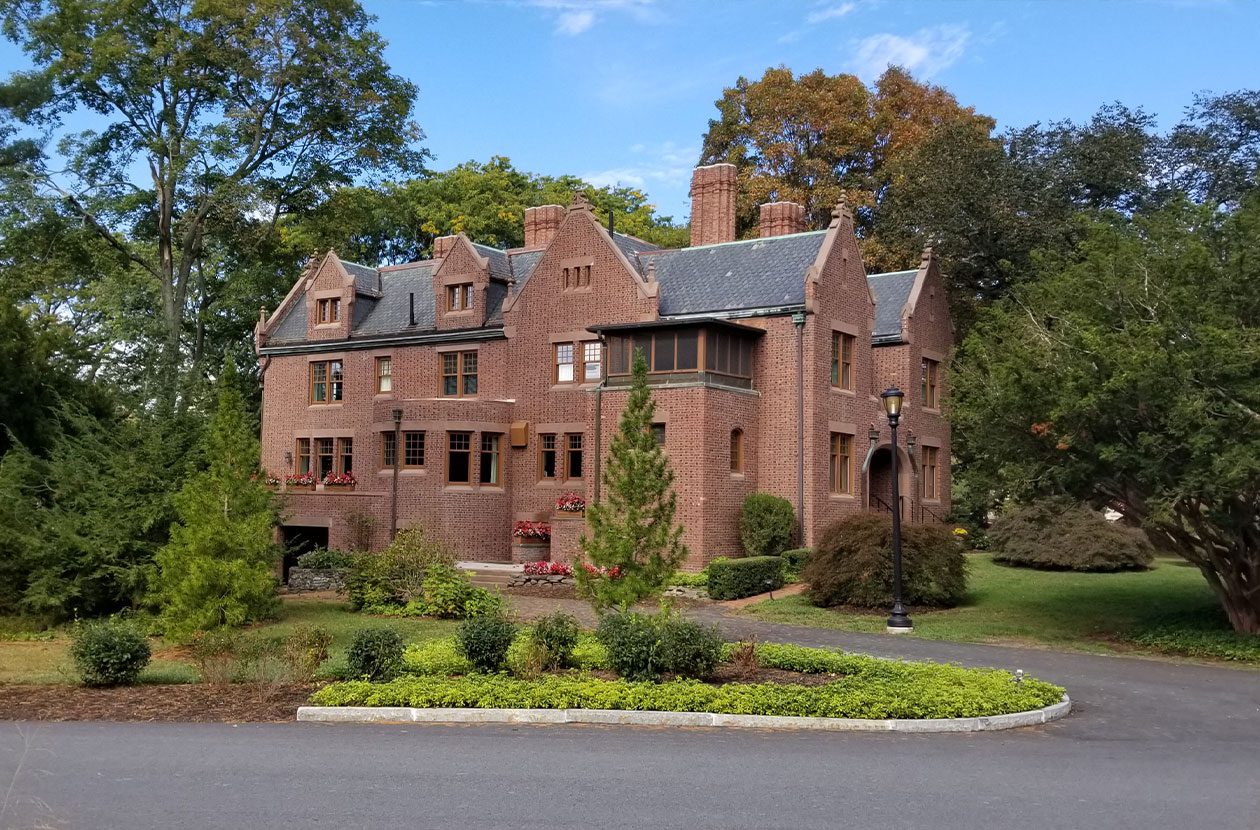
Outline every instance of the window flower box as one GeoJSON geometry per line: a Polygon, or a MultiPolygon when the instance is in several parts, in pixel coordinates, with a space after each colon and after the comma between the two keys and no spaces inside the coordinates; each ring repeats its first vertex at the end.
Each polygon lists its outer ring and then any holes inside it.
{"type": "Polygon", "coordinates": [[[566,492],[556,499],[555,505],[555,509],[558,514],[583,515],[586,508],[586,503],[584,498],[577,494],[572,492],[566,492]]]}
{"type": "Polygon", "coordinates": [[[319,479],[313,473],[289,474],[285,479],[286,489],[291,490],[300,490],[313,491],[319,479]]]}
{"type": "Polygon", "coordinates": [[[353,491],[357,482],[355,476],[349,472],[344,474],[328,474],[323,478],[322,483],[325,489],[331,488],[335,490],[348,491],[353,491]]]}
{"type": "Polygon", "coordinates": [[[518,521],[513,524],[512,534],[514,541],[524,544],[536,543],[541,545],[549,543],[551,536],[551,527],[547,522],[535,521],[518,521]]]}

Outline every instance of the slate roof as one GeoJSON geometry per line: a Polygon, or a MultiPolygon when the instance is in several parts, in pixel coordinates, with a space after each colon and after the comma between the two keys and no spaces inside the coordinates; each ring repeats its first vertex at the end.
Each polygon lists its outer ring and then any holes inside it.
{"type": "Polygon", "coordinates": [[[901,339],[902,311],[911,294],[917,273],[916,269],[868,275],[867,280],[876,303],[874,334],[874,341],[895,341],[901,339]]]}
{"type": "Polygon", "coordinates": [[[652,252],[664,250],[658,246],[635,237],[615,232],[612,235],[614,243],[630,263],[643,276],[646,272],[646,266],[640,256],[640,252],[652,252]]]}
{"type": "Polygon", "coordinates": [[[804,304],[805,272],[816,259],[827,231],[817,231],[792,235],[740,241],[688,248],[650,251],[639,255],[646,265],[655,262],[655,276],[660,285],[659,312],[662,316],[773,307],[804,304]]]}
{"type": "Polygon", "coordinates": [[[478,254],[487,258],[489,262],[489,271],[491,278],[506,282],[512,278],[512,271],[508,254],[503,250],[480,244],[473,243],[474,248],[478,254]]]}
{"type": "MultiPolygon", "coordinates": [[[[381,272],[382,298],[371,303],[372,308],[362,323],[355,321],[354,334],[380,334],[410,330],[424,331],[436,329],[435,295],[432,279],[433,266],[431,262],[420,262],[406,268],[392,269],[381,272]],[[409,323],[409,296],[413,292],[415,296],[415,310],[416,324],[413,330],[409,323]]],[[[356,307],[366,305],[361,297],[356,303],[356,307]]]]}
{"type": "Polygon", "coordinates": [[[516,281],[518,289],[524,286],[532,274],[535,267],[541,259],[544,251],[542,250],[514,253],[510,255],[510,260],[513,276],[516,281]]]}
{"type": "Polygon", "coordinates": [[[356,281],[356,291],[375,293],[380,292],[380,278],[377,269],[348,261],[342,260],[342,265],[350,276],[356,281]]]}

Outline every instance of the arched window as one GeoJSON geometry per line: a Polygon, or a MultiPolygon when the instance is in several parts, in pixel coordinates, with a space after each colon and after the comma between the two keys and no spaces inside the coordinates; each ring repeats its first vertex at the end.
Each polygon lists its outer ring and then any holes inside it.
{"type": "Polygon", "coordinates": [[[737,428],[731,431],[730,436],[730,468],[732,473],[742,473],[744,468],[744,450],[743,441],[744,435],[742,430],[737,428]]]}

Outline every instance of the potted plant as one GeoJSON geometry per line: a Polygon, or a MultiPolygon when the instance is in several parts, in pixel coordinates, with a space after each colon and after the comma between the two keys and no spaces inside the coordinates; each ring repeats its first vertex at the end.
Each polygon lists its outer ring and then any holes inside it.
{"type": "Polygon", "coordinates": [[[556,512],[560,514],[579,515],[583,515],[585,510],[586,504],[585,499],[581,496],[572,492],[566,492],[557,498],[555,505],[556,512]]]}
{"type": "Polygon", "coordinates": [[[329,473],[323,478],[322,483],[326,488],[331,487],[348,490],[353,490],[357,481],[352,473],[337,474],[333,473],[329,473]]]}
{"type": "Polygon", "coordinates": [[[287,489],[306,490],[314,490],[318,479],[314,473],[308,472],[306,473],[297,473],[288,475],[285,480],[287,489]]]}

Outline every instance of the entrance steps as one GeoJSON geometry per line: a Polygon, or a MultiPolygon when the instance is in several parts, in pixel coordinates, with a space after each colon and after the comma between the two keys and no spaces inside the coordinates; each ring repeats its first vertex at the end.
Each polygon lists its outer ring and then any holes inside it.
{"type": "Polygon", "coordinates": [[[477,562],[466,561],[457,563],[458,567],[470,574],[472,585],[480,587],[487,587],[506,586],[513,576],[521,572],[521,566],[509,563],[477,562]]]}

